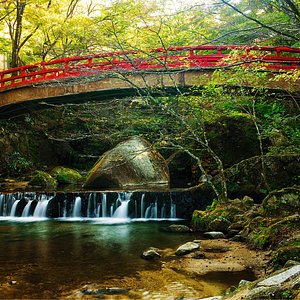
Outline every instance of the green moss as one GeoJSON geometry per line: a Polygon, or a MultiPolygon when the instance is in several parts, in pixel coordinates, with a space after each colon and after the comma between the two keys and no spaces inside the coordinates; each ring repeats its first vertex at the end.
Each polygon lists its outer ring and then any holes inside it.
{"type": "Polygon", "coordinates": [[[300,246],[299,244],[297,245],[291,245],[279,248],[276,252],[276,254],[274,255],[272,260],[275,267],[275,268],[279,268],[283,266],[288,260],[292,260],[299,261],[300,263],[300,246]]]}
{"type": "Polygon", "coordinates": [[[57,181],[49,174],[45,172],[41,171],[35,171],[29,183],[30,186],[36,186],[49,189],[55,189],[57,185],[57,181]]]}
{"type": "Polygon", "coordinates": [[[51,171],[51,175],[58,181],[58,183],[64,184],[77,183],[82,180],[82,176],[75,170],[63,167],[56,167],[51,171]]]}

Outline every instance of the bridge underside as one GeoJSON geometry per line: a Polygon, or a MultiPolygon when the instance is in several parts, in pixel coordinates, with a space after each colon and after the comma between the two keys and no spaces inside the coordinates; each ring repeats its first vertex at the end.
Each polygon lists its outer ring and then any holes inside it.
{"type": "MultiPolygon", "coordinates": [[[[114,99],[120,99],[126,97],[145,96],[149,95],[154,96],[161,96],[174,95],[182,93],[189,95],[195,95],[201,93],[201,88],[210,80],[214,70],[205,70],[192,70],[176,72],[164,72],[122,73],[100,74],[93,76],[67,79],[38,84],[34,86],[26,86],[5,91],[0,94],[0,119],[11,118],[19,115],[37,110],[67,103],[82,103],[92,101],[104,101],[114,99]]],[[[278,93],[288,95],[290,94],[283,91],[289,89],[286,83],[271,82],[268,87],[271,94],[278,93]]],[[[294,97],[299,98],[300,84],[297,83],[294,97]]],[[[250,85],[245,87],[250,90],[254,87],[250,85]]],[[[226,87],[231,90],[238,87],[226,87]]]]}

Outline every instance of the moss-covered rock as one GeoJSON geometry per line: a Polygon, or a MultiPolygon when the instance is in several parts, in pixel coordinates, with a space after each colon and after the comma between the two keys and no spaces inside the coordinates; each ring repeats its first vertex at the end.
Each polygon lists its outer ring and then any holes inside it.
{"type": "MultiPolygon", "coordinates": [[[[265,178],[263,177],[261,157],[257,156],[244,160],[226,170],[225,175],[227,180],[228,190],[229,197],[240,197],[246,195],[262,199],[267,195],[268,189],[272,190],[279,189],[295,185],[300,184],[300,155],[268,155],[263,157],[265,168],[265,178]]],[[[219,179],[216,179],[216,185],[219,179]]]]}
{"type": "Polygon", "coordinates": [[[276,268],[284,266],[286,262],[290,260],[297,261],[300,263],[300,240],[298,240],[298,242],[294,244],[292,244],[288,246],[280,247],[276,252],[272,259],[274,264],[276,268]]]}
{"type": "Polygon", "coordinates": [[[277,190],[269,194],[263,201],[263,207],[266,215],[287,215],[296,211],[300,211],[300,186],[296,186],[292,187],[286,188],[279,190],[277,190]]]}
{"type": "Polygon", "coordinates": [[[50,189],[55,189],[57,186],[57,181],[49,174],[45,172],[41,171],[35,171],[29,183],[30,186],[39,187],[50,189]]]}
{"type": "Polygon", "coordinates": [[[238,221],[239,216],[245,211],[249,209],[249,205],[251,208],[252,202],[249,197],[246,198],[241,200],[237,199],[233,200],[229,200],[225,203],[219,203],[215,200],[212,205],[207,207],[206,211],[195,210],[192,216],[192,226],[194,230],[204,231],[211,230],[216,230],[220,231],[227,232],[230,225],[234,222],[238,221]]]}
{"type": "Polygon", "coordinates": [[[59,166],[60,167],[56,167],[50,172],[51,176],[56,179],[58,183],[65,184],[77,183],[81,181],[82,179],[82,177],[76,170],[59,166]]]}
{"type": "Polygon", "coordinates": [[[103,155],[94,166],[90,172],[86,181],[83,187],[90,188],[124,188],[128,189],[145,188],[165,189],[169,187],[169,173],[167,163],[158,151],[154,150],[149,142],[140,137],[133,137],[119,144],[114,148],[103,155]]]}

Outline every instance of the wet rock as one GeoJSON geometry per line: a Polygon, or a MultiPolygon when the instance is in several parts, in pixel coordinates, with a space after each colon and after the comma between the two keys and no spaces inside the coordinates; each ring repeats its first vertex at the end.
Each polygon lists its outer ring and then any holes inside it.
{"type": "Polygon", "coordinates": [[[246,242],[247,238],[243,235],[238,234],[231,238],[232,241],[237,242],[246,242]]]}
{"type": "Polygon", "coordinates": [[[173,224],[163,229],[166,231],[171,232],[173,232],[186,233],[191,231],[189,227],[185,225],[179,225],[173,224]]]}
{"type": "Polygon", "coordinates": [[[197,243],[192,242],[188,242],[184,244],[177,248],[177,249],[175,253],[176,255],[181,256],[195,251],[199,249],[199,244],[197,243]]]}
{"type": "Polygon", "coordinates": [[[201,251],[195,251],[192,256],[192,258],[197,259],[204,259],[205,258],[205,254],[201,251]]]}
{"type": "Polygon", "coordinates": [[[215,231],[209,231],[211,232],[206,232],[202,235],[205,235],[203,236],[210,239],[214,239],[225,238],[225,234],[224,236],[223,232],[215,231]]]}
{"type": "Polygon", "coordinates": [[[103,155],[93,167],[89,174],[84,186],[88,188],[126,188],[149,187],[160,189],[166,189],[169,185],[169,175],[167,163],[157,151],[153,149],[150,143],[140,137],[134,137],[119,144],[114,148],[103,155]]]}
{"type": "Polygon", "coordinates": [[[156,248],[150,248],[146,250],[142,253],[141,257],[144,259],[149,260],[157,259],[161,257],[160,252],[159,254],[160,250],[156,248]]]}

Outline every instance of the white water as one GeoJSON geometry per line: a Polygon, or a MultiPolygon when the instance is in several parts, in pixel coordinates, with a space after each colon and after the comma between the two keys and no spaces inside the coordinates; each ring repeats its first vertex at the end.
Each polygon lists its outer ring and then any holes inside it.
{"type": "Polygon", "coordinates": [[[102,200],[102,216],[103,218],[107,217],[106,210],[107,212],[107,198],[106,193],[103,193],[102,200]]]}
{"type": "Polygon", "coordinates": [[[2,193],[0,196],[0,216],[4,215],[3,214],[3,207],[4,203],[3,202],[4,196],[2,193]]]}
{"type": "Polygon", "coordinates": [[[72,217],[74,218],[81,217],[81,197],[77,197],[76,196],[74,205],[73,210],[72,217]]]}
{"type": "Polygon", "coordinates": [[[171,205],[170,218],[175,219],[176,217],[176,204],[175,203],[171,203],[171,205]]]}
{"type": "Polygon", "coordinates": [[[29,200],[25,207],[24,208],[23,212],[22,213],[22,217],[29,217],[30,208],[33,201],[34,200],[29,200]]]}
{"type": "Polygon", "coordinates": [[[141,201],[141,218],[144,218],[145,205],[144,202],[145,194],[142,194],[141,201]]]}
{"type": "Polygon", "coordinates": [[[13,204],[10,214],[11,217],[14,217],[15,215],[17,206],[20,201],[21,200],[16,200],[13,204]]]}
{"type": "Polygon", "coordinates": [[[51,217],[53,216],[67,220],[74,221],[74,219],[79,220],[84,220],[91,219],[98,222],[116,223],[120,217],[120,222],[128,222],[125,220],[130,219],[137,221],[160,220],[176,219],[176,203],[170,198],[163,202],[157,199],[153,199],[150,203],[148,198],[146,199],[145,194],[141,194],[140,201],[136,199],[131,200],[132,193],[118,192],[117,196],[105,193],[91,193],[74,197],[73,199],[66,195],[50,195],[31,193],[0,194],[0,219],[7,218],[12,218],[24,221],[38,220],[47,217],[49,201],[53,199],[53,204],[51,207],[51,217]],[[28,201],[22,212],[18,210],[18,203],[25,197],[28,201]],[[37,205],[36,206],[33,213],[33,205],[37,205]],[[17,212],[20,216],[16,216],[17,212]]]}
{"type": "Polygon", "coordinates": [[[130,200],[125,200],[121,202],[121,204],[116,210],[113,215],[113,218],[118,218],[123,219],[128,218],[128,205],[130,200]]]}
{"type": "Polygon", "coordinates": [[[33,217],[35,217],[46,218],[47,216],[47,209],[50,199],[45,199],[47,200],[42,200],[38,201],[37,205],[34,211],[33,217]]]}

